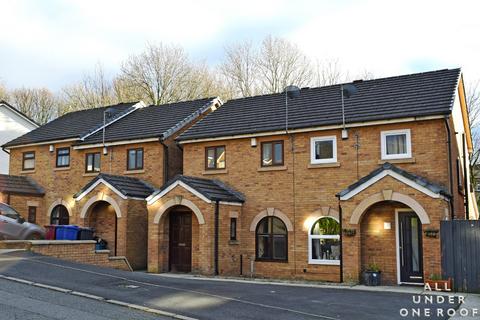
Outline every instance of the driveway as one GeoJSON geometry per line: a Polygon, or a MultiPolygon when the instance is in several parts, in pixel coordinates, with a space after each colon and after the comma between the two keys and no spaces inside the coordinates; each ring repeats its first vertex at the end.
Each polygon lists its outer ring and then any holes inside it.
{"type": "Polygon", "coordinates": [[[413,294],[384,292],[363,291],[333,288],[325,288],[226,281],[205,280],[173,277],[136,272],[134,273],[67,262],[26,252],[17,252],[0,255],[0,274],[77,291],[89,294],[163,310],[199,319],[263,319],[267,320],[302,319],[398,319],[412,318],[412,310],[419,310],[423,313],[425,308],[431,309],[431,315],[428,319],[448,319],[444,311],[444,316],[436,317],[438,309],[455,308],[459,305],[413,303],[413,294]],[[408,310],[409,316],[403,317],[399,314],[402,308],[408,310]]]}

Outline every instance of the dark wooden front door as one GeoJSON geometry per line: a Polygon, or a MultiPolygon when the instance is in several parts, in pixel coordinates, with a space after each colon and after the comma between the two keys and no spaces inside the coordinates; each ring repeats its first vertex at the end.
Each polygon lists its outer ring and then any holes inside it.
{"type": "Polygon", "coordinates": [[[400,278],[401,282],[412,283],[423,283],[423,261],[422,238],[422,225],[420,220],[414,212],[401,212],[399,215],[399,246],[400,268],[400,278]]]}
{"type": "Polygon", "coordinates": [[[191,253],[192,231],[192,219],[191,212],[173,211],[170,215],[169,244],[169,270],[173,272],[191,272],[191,253]]]}

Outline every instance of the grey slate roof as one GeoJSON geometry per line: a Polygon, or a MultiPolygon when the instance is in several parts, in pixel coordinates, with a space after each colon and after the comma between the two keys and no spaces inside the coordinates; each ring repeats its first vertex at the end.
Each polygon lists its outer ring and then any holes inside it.
{"type": "MultiPolygon", "coordinates": [[[[398,118],[450,114],[455,96],[455,92],[460,74],[460,69],[442,70],[357,82],[353,82],[359,91],[350,98],[345,98],[345,114],[346,122],[350,123],[398,118]]],[[[272,94],[231,100],[227,102],[218,110],[210,114],[183,133],[178,139],[183,140],[207,138],[281,130],[285,130],[285,94],[272,94]]],[[[288,100],[289,118],[289,128],[293,129],[342,124],[340,84],[322,87],[301,89],[300,97],[288,100]]]]}
{"type": "Polygon", "coordinates": [[[28,177],[0,174],[0,192],[14,194],[20,194],[38,196],[43,196],[45,193],[44,189],[39,185],[32,179],[28,177]]]}
{"type": "Polygon", "coordinates": [[[124,176],[112,175],[102,173],[98,175],[87,184],[78,192],[73,196],[76,198],[85,191],[96,182],[100,179],[103,179],[111,185],[125,196],[127,197],[140,198],[144,199],[154,192],[155,190],[151,185],[144,181],[136,178],[124,176]]]}
{"type": "Polygon", "coordinates": [[[21,136],[3,145],[3,147],[8,147],[18,145],[74,138],[78,138],[92,130],[103,124],[103,117],[104,111],[108,108],[112,109],[114,114],[124,112],[135,104],[136,102],[131,103],[124,103],[110,106],[79,111],[68,113],[44,125],[21,136]]]}
{"type": "Polygon", "coordinates": [[[224,183],[218,180],[214,179],[206,179],[188,176],[181,175],[177,175],[163,186],[162,188],[151,195],[152,198],[166,189],[175,182],[180,181],[184,183],[192,188],[207,198],[212,201],[221,201],[239,203],[243,203],[245,200],[244,196],[240,193],[231,188],[224,183]]]}
{"type": "MultiPolygon", "coordinates": [[[[155,137],[161,137],[167,133],[167,131],[190,116],[197,117],[205,111],[205,107],[215,98],[207,98],[197,100],[181,102],[156,106],[150,106],[139,109],[122,119],[108,126],[105,131],[105,141],[109,142],[116,141],[155,137]]],[[[78,144],[102,143],[102,131],[99,131],[78,144]]]]}
{"type": "Polygon", "coordinates": [[[337,197],[341,197],[345,195],[358,187],[372,178],[376,176],[385,170],[390,170],[430,190],[435,193],[440,194],[446,197],[451,197],[450,193],[449,193],[445,187],[429,181],[425,178],[411,173],[399,168],[394,165],[387,162],[367,175],[363,177],[353,184],[349,186],[345,189],[336,194],[337,197]]]}

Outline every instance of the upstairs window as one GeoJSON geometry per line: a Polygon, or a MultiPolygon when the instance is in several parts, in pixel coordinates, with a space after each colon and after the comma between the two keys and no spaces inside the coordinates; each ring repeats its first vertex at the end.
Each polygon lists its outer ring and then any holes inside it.
{"type": "Polygon", "coordinates": [[[284,164],[284,159],[283,161],[284,153],[284,147],[283,141],[275,141],[271,142],[262,142],[261,147],[262,158],[261,165],[262,167],[275,166],[280,166],[284,164]]]}
{"type": "Polygon", "coordinates": [[[386,160],[393,159],[403,159],[412,157],[411,148],[411,140],[410,129],[403,130],[381,131],[381,153],[382,159],[386,160]]]}
{"type": "Polygon", "coordinates": [[[314,164],[333,163],[337,162],[337,151],[336,136],[329,136],[327,137],[315,137],[311,138],[311,163],[314,164]]]}
{"type": "Polygon", "coordinates": [[[68,148],[59,148],[57,149],[56,160],[56,167],[69,167],[70,165],[70,148],[66,147],[68,148]]]}
{"type": "Polygon", "coordinates": [[[134,149],[129,149],[127,152],[127,170],[142,170],[144,166],[144,153],[143,148],[138,148],[134,149]]]}
{"type": "Polygon", "coordinates": [[[218,146],[214,147],[207,147],[206,150],[206,169],[208,170],[221,169],[225,169],[226,167],[226,157],[225,146],[218,146]]]}
{"type": "Polygon", "coordinates": [[[89,173],[100,172],[100,168],[101,154],[99,153],[87,153],[86,156],[86,165],[85,172],[89,173]]]}
{"type": "Polygon", "coordinates": [[[23,170],[34,170],[35,168],[35,152],[31,151],[32,152],[24,152],[23,155],[23,162],[22,166],[23,170]]]}

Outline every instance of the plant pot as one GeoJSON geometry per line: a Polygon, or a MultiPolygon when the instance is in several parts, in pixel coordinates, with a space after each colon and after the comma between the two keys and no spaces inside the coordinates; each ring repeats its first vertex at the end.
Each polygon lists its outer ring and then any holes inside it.
{"type": "Polygon", "coordinates": [[[434,291],[451,291],[452,289],[452,279],[450,278],[447,280],[425,280],[425,284],[428,284],[431,290],[434,291]]]}
{"type": "Polygon", "coordinates": [[[368,286],[377,286],[381,285],[381,271],[365,271],[363,274],[363,276],[364,284],[368,286]]]}

